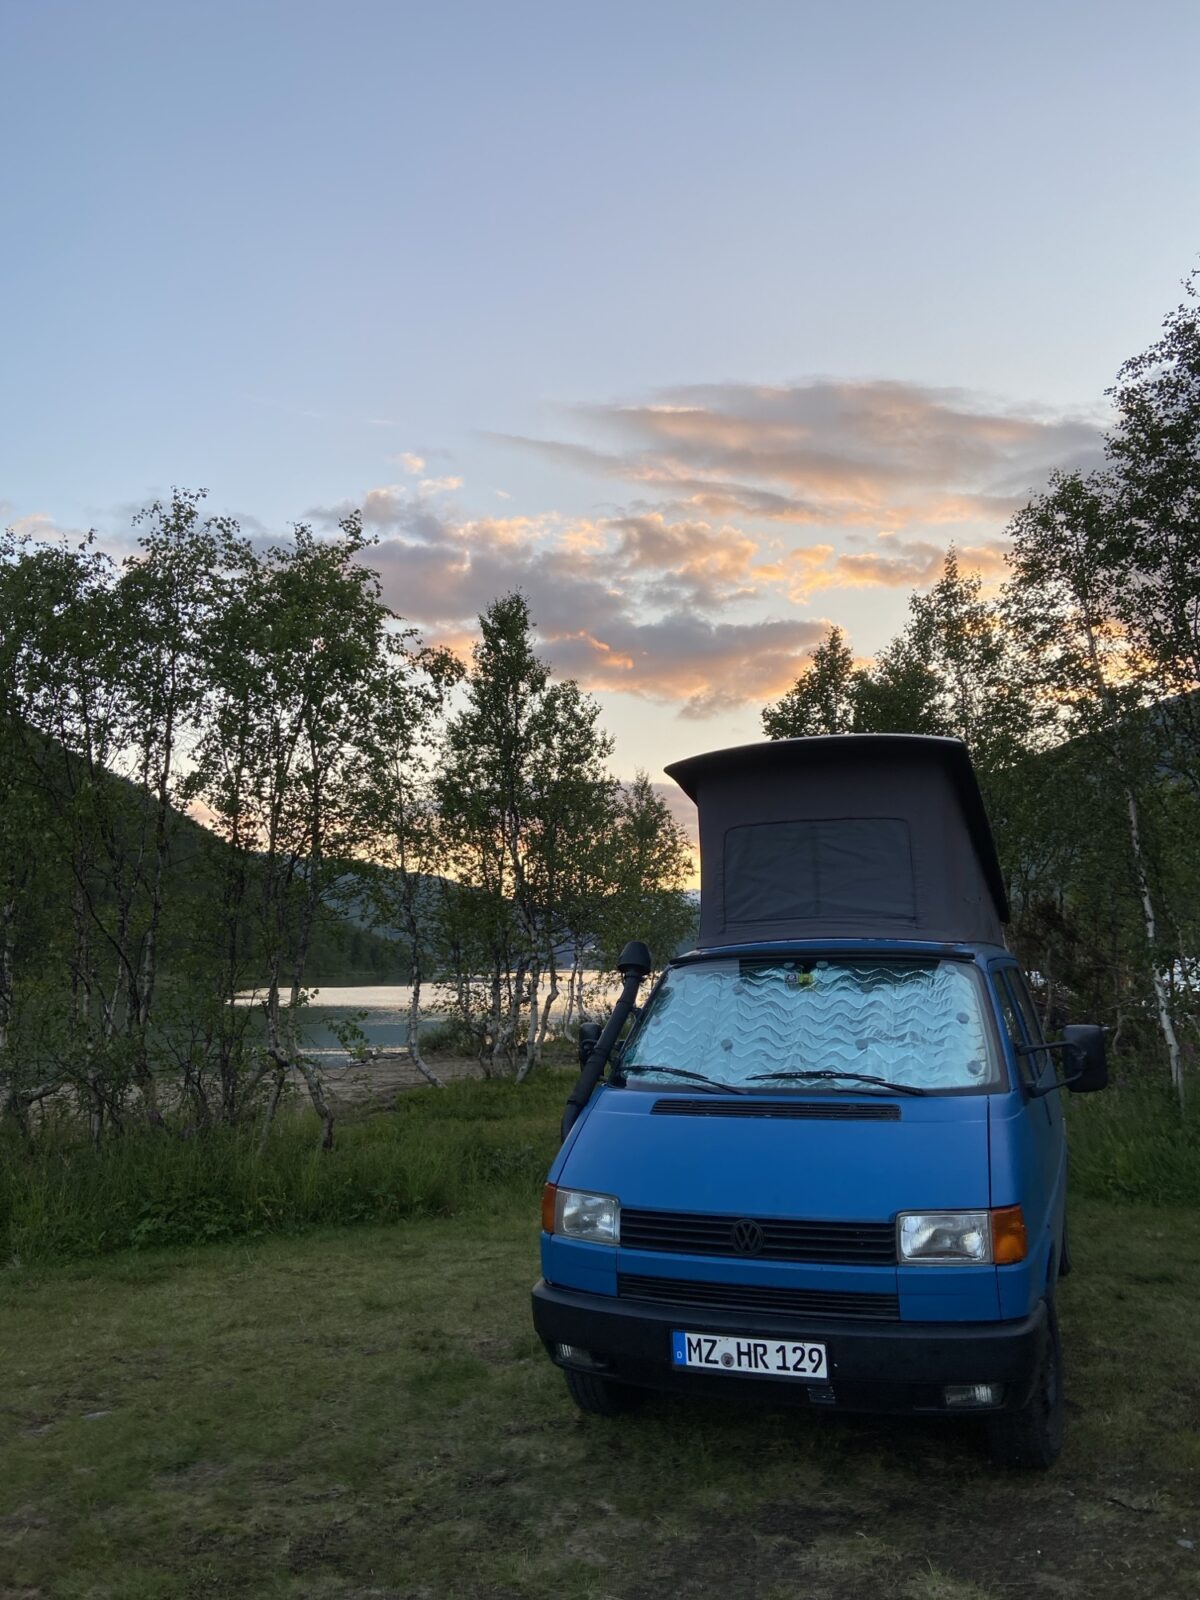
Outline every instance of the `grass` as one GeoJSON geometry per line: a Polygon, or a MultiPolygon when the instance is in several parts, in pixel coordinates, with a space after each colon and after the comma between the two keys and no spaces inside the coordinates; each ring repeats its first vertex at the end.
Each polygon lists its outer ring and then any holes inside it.
{"type": "Polygon", "coordinates": [[[0,1275],[0,1600],[200,1600],[204,1597],[367,1600],[660,1600],[662,1594],[730,1600],[1095,1600],[1200,1596],[1200,1335],[1200,1221],[1197,1140],[1169,1109],[1120,1091],[1071,1103],[1073,1273],[1060,1296],[1068,1370],[1069,1439],[1060,1465],[1047,1477],[993,1473],[972,1429],[661,1401],[620,1422],[578,1417],[530,1329],[527,1290],[536,1273],[536,1194],[552,1151],[567,1078],[551,1073],[526,1085],[465,1083],[402,1096],[396,1113],[343,1127],[333,1156],[317,1156],[311,1126],[285,1125],[260,1161],[244,1139],[128,1139],[104,1149],[9,1150],[0,1170],[0,1213],[7,1265],[0,1275]]]}
{"type": "Polygon", "coordinates": [[[458,1082],[437,1093],[405,1093],[392,1114],[339,1124],[336,1147],[329,1155],[318,1152],[316,1119],[302,1114],[283,1120],[260,1156],[256,1129],[216,1129],[200,1139],[148,1133],[112,1140],[97,1152],[78,1139],[43,1138],[31,1148],[11,1138],[0,1150],[0,1260],[31,1264],[174,1244],[191,1244],[302,1231],[315,1226],[394,1222],[404,1217],[450,1214],[504,1200],[535,1198],[557,1145],[557,1128],[570,1077],[546,1071],[523,1086],[508,1082],[458,1082]]]}
{"type": "Polygon", "coordinates": [[[345,1600],[658,1600],[663,1595],[755,1600],[976,1600],[1193,1597],[1200,1592],[1200,1385],[1195,1310],[1200,1279],[1200,1213],[1077,1199],[1072,1210],[1076,1272],[1063,1285],[1061,1306],[1068,1366],[1069,1439],[1060,1465],[1048,1476],[1001,1475],[988,1468],[970,1427],[873,1422],[664,1400],[617,1422],[578,1417],[529,1328],[528,1289],[537,1269],[535,1209],[509,1197],[469,1216],[414,1218],[394,1225],[114,1255],[89,1263],[8,1271],[0,1288],[0,1597],[15,1600],[199,1600],[203,1597],[341,1597],[345,1600]]]}
{"type": "MultiPolygon", "coordinates": [[[[521,1087],[509,1081],[459,1081],[436,1093],[403,1093],[393,1114],[339,1122],[336,1149],[328,1156],[317,1152],[317,1126],[310,1114],[283,1118],[261,1156],[255,1129],[215,1130],[201,1139],[145,1133],[114,1140],[96,1152],[78,1137],[41,1139],[32,1149],[12,1137],[0,1142],[0,1261],[32,1264],[96,1256],[120,1250],[291,1234],[324,1225],[391,1224],[403,1218],[457,1214],[505,1201],[533,1201],[557,1145],[557,1128],[573,1070],[543,1070],[521,1087]]],[[[1115,1088],[1100,1096],[1069,1098],[1072,1182],[1080,1196],[1161,1205],[1200,1205],[1200,1116],[1181,1117],[1167,1099],[1142,1090],[1115,1088]]]]}
{"type": "Polygon", "coordinates": [[[1200,1117],[1193,1102],[1183,1116],[1165,1087],[1114,1085],[1102,1093],[1089,1096],[1066,1096],[1072,1177],[1075,1192],[1095,1197],[1160,1205],[1200,1205],[1200,1117]]]}

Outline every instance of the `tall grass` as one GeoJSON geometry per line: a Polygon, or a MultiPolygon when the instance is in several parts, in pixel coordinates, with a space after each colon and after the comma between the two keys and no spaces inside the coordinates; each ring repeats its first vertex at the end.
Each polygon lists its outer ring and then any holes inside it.
{"type": "MultiPolygon", "coordinates": [[[[335,1225],[365,1224],[523,1203],[531,1207],[558,1144],[557,1129],[572,1073],[545,1072],[521,1086],[502,1081],[456,1083],[441,1091],[416,1090],[401,1096],[396,1112],[341,1126],[335,1151],[323,1155],[316,1149],[316,1121],[303,1115],[280,1126],[260,1155],[256,1130],[217,1130],[197,1139],[146,1133],[113,1141],[99,1150],[66,1139],[0,1146],[0,1262],[30,1264],[158,1245],[183,1245],[335,1225]]],[[[1118,1086],[1101,1095],[1067,1098],[1072,1190],[1089,1197],[1152,1205],[1200,1205],[1200,1114],[1183,1118],[1169,1100],[1144,1089],[1118,1086]]]]}
{"type": "Polygon", "coordinates": [[[1067,1114],[1072,1190],[1092,1197],[1157,1205],[1200,1205],[1200,1112],[1194,1107],[1182,1114],[1165,1089],[1115,1085],[1100,1094],[1062,1097],[1069,1102],[1067,1114]]]}
{"type": "Polygon", "coordinates": [[[553,1072],[519,1086],[503,1082],[468,1082],[404,1095],[395,1112],[340,1127],[336,1149],[326,1155],[318,1151],[316,1121],[305,1115],[280,1126],[260,1155],[256,1130],[218,1129],[190,1140],[149,1132],[114,1140],[99,1150],[78,1142],[40,1142],[32,1148],[14,1142],[0,1150],[0,1260],[26,1264],[157,1245],[199,1243],[330,1225],[389,1222],[410,1216],[444,1214],[524,1199],[533,1204],[557,1145],[557,1126],[571,1079],[553,1072]]]}

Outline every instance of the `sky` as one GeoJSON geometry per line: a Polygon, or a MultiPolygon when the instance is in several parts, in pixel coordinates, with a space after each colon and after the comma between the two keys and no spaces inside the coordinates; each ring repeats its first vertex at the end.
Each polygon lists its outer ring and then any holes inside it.
{"type": "Polygon", "coordinates": [[[786,690],[833,622],[865,659],[897,631],[912,589],[934,581],[949,543],[991,583],[1003,573],[1004,524],[1053,469],[1095,462],[1116,368],[1152,341],[1200,252],[1200,163],[1195,84],[1200,8],[1193,0],[975,5],[955,0],[477,3],[358,0],[0,0],[0,521],[42,535],[95,528],[113,550],[127,549],[133,512],[174,485],[208,489],[210,508],[272,535],[301,520],[324,530],[361,507],[390,604],[428,637],[468,651],[478,610],[515,586],[528,594],[545,658],[599,696],[619,775],[760,735],[761,706],[786,690]]]}

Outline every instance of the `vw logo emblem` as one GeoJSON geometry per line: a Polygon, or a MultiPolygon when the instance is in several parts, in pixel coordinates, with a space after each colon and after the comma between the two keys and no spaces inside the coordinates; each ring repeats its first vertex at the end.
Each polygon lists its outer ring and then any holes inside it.
{"type": "Polygon", "coordinates": [[[741,1219],[734,1223],[731,1230],[732,1242],[736,1251],[744,1255],[756,1255],[761,1252],[764,1242],[763,1229],[757,1221],[750,1219],[741,1219]]]}

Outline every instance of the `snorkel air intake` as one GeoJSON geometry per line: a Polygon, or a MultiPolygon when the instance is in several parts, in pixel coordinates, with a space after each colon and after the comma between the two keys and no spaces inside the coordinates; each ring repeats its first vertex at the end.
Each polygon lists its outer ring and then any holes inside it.
{"type": "Polygon", "coordinates": [[[651,955],[646,945],[638,940],[625,945],[617,963],[617,969],[623,980],[622,990],[609,1019],[590,1054],[568,1099],[561,1124],[561,1138],[565,1139],[585,1106],[606,1064],[612,1049],[634,1006],[640,984],[652,969],[651,955]]]}

